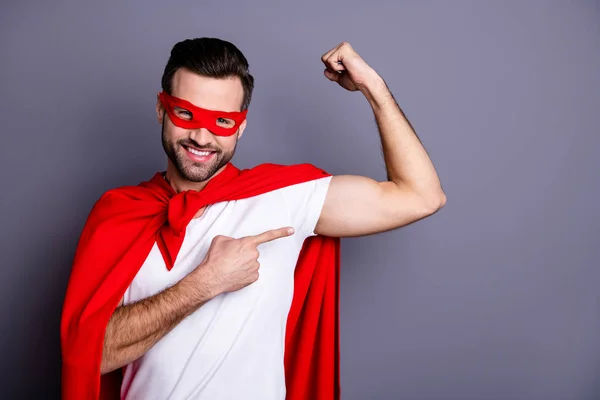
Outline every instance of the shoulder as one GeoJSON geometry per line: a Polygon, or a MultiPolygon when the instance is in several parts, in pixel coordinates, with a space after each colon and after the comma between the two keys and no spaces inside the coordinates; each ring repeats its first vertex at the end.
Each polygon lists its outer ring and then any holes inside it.
{"type": "Polygon", "coordinates": [[[331,175],[328,172],[310,163],[301,163],[285,165],[283,164],[267,163],[263,163],[247,169],[241,170],[241,173],[247,174],[273,174],[296,175],[312,175],[316,178],[324,176],[331,175]]]}
{"type": "Polygon", "coordinates": [[[160,202],[167,188],[162,186],[160,182],[156,178],[161,175],[158,172],[152,179],[142,182],[137,185],[125,185],[117,187],[104,191],[95,202],[90,212],[90,219],[95,217],[103,219],[113,215],[134,210],[143,204],[160,202]]]}

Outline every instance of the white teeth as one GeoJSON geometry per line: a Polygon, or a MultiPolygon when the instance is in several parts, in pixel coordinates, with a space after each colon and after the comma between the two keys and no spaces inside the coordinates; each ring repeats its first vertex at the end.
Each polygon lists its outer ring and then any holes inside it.
{"type": "Polygon", "coordinates": [[[200,156],[207,156],[211,154],[211,152],[207,151],[199,151],[195,149],[191,148],[188,148],[188,152],[189,151],[193,154],[200,156]]]}

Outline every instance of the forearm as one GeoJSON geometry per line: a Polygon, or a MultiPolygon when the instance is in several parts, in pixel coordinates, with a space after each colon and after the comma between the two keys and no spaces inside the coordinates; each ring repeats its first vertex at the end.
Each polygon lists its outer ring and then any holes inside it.
{"type": "Polygon", "coordinates": [[[103,374],[119,368],[139,358],[187,316],[215,296],[209,285],[189,275],[175,285],[153,296],[129,305],[122,306],[116,309],[106,329],[101,370],[103,374]]]}
{"type": "Polygon", "coordinates": [[[361,90],[372,107],[380,134],[388,178],[400,187],[410,190],[418,195],[428,202],[436,203],[443,203],[444,195],[437,173],[430,158],[414,130],[395,100],[385,83],[378,75],[374,74],[373,78],[368,81],[361,90]]]}

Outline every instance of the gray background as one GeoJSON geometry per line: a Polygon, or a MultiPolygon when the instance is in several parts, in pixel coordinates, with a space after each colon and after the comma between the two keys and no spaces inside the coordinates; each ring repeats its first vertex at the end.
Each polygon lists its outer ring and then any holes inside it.
{"type": "Polygon", "coordinates": [[[214,36],[233,41],[248,57],[257,85],[249,117],[249,126],[233,161],[242,169],[263,162],[285,163],[310,162],[336,174],[351,173],[386,179],[371,109],[359,93],[349,93],[323,78],[320,54],[347,39],[386,80],[432,156],[448,196],[447,206],[433,217],[394,232],[344,241],[341,305],[342,390],[344,399],[580,400],[600,398],[600,213],[599,209],[600,7],[598,1],[424,2],[311,1],[277,2],[177,1],[78,2],[74,1],[3,2],[0,14],[0,104],[1,250],[0,301],[1,319],[1,398],[58,398],[60,390],[59,318],[70,265],[80,230],[94,201],[108,188],[141,182],[166,165],[153,105],[171,45],[187,37],[214,36]]]}

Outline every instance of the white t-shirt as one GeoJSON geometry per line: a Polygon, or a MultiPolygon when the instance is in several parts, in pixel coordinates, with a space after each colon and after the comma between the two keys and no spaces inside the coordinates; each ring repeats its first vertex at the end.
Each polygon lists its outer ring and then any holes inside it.
{"type": "Polygon", "coordinates": [[[284,364],[285,329],[294,289],[294,269],[305,238],[315,235],[314,230],[322,209],[331,176],[295,185],[243,200],[218,203],[207,207],[203,215],[191,221],[187,227],[184,241],[172,270],[167,270],[158,247],[154,246],[124,296],[125,305],[149,297],[176,283],[201,263],[215,235],[224,235],[236,238],[258,234],[271,229],[294,226],[295,235],[259,245],[260,257],[259,280],[239,291],[222,294],[212,299],[182,321],[139,359],[125,367],[121,395],[123,399],[222,400],[284,400],[286,394],[284,364]]]}

